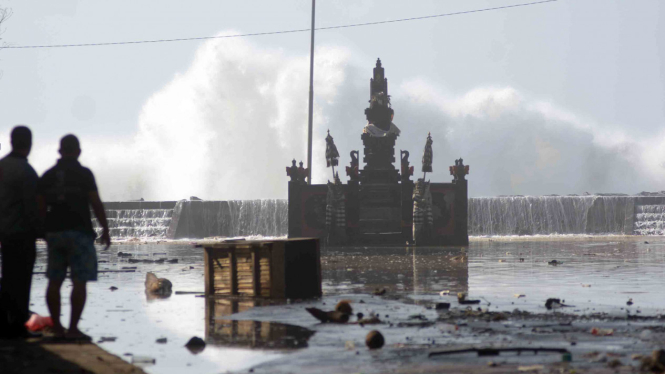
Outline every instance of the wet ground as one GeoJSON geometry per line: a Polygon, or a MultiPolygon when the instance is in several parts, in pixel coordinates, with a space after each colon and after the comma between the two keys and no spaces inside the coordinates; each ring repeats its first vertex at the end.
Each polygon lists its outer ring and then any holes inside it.
{"type": "MultiPolygon", "coordinates": [[[[101,347],[131,362],[156,361],[144,369],[149,373],[290,372],[428,372],[453,367],[457,373],[467,366],[471,372],[510,372],[529,365],[548,365],[544,370],[560,372],[561,353],[512,353],[479,358],[475,353],[428,356],[430,352],[467,347],[540,347],[568,349],[572,354],[572,366],[579,372],[605,369],[609,363],[625,366],[625,371],[640,364],[630,356],[647,353],[665,344],[665,329],[661,315],[665,315],[665,238],[606,237],[527,240],[473,240],[469,248],[322,248],[323,299],[260,306],[251,301],[209,300],[189,294],[149,300],[144,293],[145,272],[151,271],[172,281],[174,291],[203,291],[202,249],[188,244],[116,244],[107,251],[99,251],[100,269],[99,282],[89,284],[89,299],[80,327],[98,341],[115,336],[116,340],[99,343],[101,347]],[[330,310],[342,298],[350,301],[355,313],[376,314],[383,323],[378,325],[341,325],[321,324],[304,310],[306,306],[330,310]],[[387,345],[379,351],[369,351],[364,345],[365,334],[374,329],[382,331],[387,345]],[[197,355],[182,347],[193,336],[205,337],[209,345],[197,355]],[[552,312],[545,308],[547,298],[559,298],[570,306],[552,312]],[[468,298],[482,301],[478,305],[458,305],[456,293],[468,292],[468,298]],[[435,304],[451,303],[451,310],[435,310],[435,304]],[[387,291],[381,296],[372,295],[378,289],[387,291]],[[139,261],[161,259],[161,263],[139,261]],[[128,257],[118,256],[118,252],[129,253],[128,257]],[[488,367],[490,361],[499,366],[488,367]]],[[[35,274],[31,310],[48,315],[44,300],[45,275],[35,274]]],[[[45,272],[45,248],[39,248],[36,272],[45,272]]],[[[62,314],[69,317],[67,301],[62,314]]]]}

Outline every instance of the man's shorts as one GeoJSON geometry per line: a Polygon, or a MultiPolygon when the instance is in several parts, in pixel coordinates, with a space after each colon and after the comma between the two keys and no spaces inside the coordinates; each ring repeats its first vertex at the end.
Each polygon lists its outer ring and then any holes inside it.
{"type": "Polygon", "coordinates": [[[48,261],[47,276],[49,280],[58,281],[63,281],[66,276],[68,266],[71,270],[71,279],[78,281],[97,281],[97,257],[94,245],[94,237],[86,232],[73,231],[64,231],[47,233],[46,238],[48,249],[48,261]]]}

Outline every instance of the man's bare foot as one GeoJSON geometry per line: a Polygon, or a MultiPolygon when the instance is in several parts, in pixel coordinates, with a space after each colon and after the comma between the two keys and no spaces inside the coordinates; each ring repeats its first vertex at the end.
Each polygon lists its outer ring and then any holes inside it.
{"type": "Polygon", "coordinates": [[[85,334],[79,330],[77,329],[70,329],[65,333],[64,337],[68,340],[89,341],[93,340],[92,339],[91,337],[85,334]]]}

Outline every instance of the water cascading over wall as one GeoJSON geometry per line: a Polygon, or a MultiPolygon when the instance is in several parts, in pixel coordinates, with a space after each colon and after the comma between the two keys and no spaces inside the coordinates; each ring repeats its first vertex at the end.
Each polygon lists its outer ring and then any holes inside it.
{"type": "MultiPolygon", "coordinates": [[[[166,238],[168,229],[172,220],[172,215],[177,202],[175,201],[152,201],[148,202],[130,201],[125,202],[108,202],[104,204],[111,237],[116,238],[152,237],[161,238],[166,238]]],[[[101,228],[96,219],[93,219],[93,226],[98,235],[101,234],[101,228]]]]}
{"type": "MultiPolygon", "coordinates": [[[[665,196],[593,196],[510,196],[470,198],[468,205],[468,220],[469,235],[478,236],[595,234],[636,235],[665,235],[665,196]]],[[[173,239],[190,238],[253,236],[286,236],[288,231],[288,202],[284,199],[203,201],[112,202],[105,204],[112,237],[119,238],[147,237],[173,239]]],[[[95,222],[95,229],[101,231],[95,222]]]]}
{"type": "MultiPolygon", "coordinates": [[[[177,201],[109,202],[104,204],[108,220],[111,237],[123,239],[130,238],[157,238],[174,239],[191,238],[253,236],[285,236],[288,229],[288,205],[285,199],[266,199],[261,200],[199,201],[177,201]]],[[[95,218],[93,222],[98,235],[102,232],[95,218]]]]}
{"type": "Polygon", "coordinates": [[[260,200],[201,201],[180,201],[174,210],[174,217],[166,237],[175,239],[182,238],[226,237],[249,236],[286,236],[288,229],[288,204],[286,200],[280,199],[264,199],[260,200]]]}
{"type": "Polygon", "coordinates": [[[580,234],[619,234],[632,233],[634,202],[634,197],[624,196],[508,196],[504,197],[470,198],[468,208],[469,225],[469,235],[484,236],[580,234]]]}

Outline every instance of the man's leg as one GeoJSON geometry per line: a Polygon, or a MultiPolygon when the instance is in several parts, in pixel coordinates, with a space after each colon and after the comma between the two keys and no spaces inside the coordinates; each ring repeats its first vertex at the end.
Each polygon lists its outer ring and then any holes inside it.
{"type": "Polygon", "coordinates": [[[18,276],[16,287],[16,296],[18,308],[20,314],[20,318],[23,324],[29,319],[30,313],[29,308],[30,300],[31,284],[36,253],[35,238],[26,237],[26,238],[22,240],[20,251],[20,263],[17,264],[18,276]]]}
{"type": "Polygon", "coordinates": [[[2,314],[3,336],[10,337],[18,337],[24,335],[27,331],[24,325],[28,318],[29,296],[29,285],[31,281],[32,271],[32,267],[34,264],[34,254],[27,253],[28,249],[26,238],[20,237],[4,238],[2,250],[2,293],[2,314]],[[29,269],[27,262],[32,259],[29,269]]]}
{"type": "Polygon", "coordinates": [[[60,291],[61,287],[64,280],[56,279],[49,281],[47,292],[47,303],[52,320],[54,325],[53,328],[55,336],[60,337],[64,336],[65,331],[62,325],[60,319],[61,303],[60,296],[61,298],[60,291]]]}
{"type": "Polygon", "coordinates": [[[46,294],[47,303],[51,316],[54,325],[53,330],[56,337],[64,337],[64,329],[60,321],[61,311],[61,297],[60,290],[67,273],[68,261],[65,248],[63,242],[62,233],[47,233],[46,238],[48,249],[48,260],[47,275],[49,282],[46,294]]]}
{"type": "Polygon", "coordinates": [[[2,278],[0,278],[0,337],[3,337],[9,333],[9,309],[8,311],[9,304],[8,295],[6,294],[9,288],[8,269],[10,268],[8,250],[8,243],[4,240],[1,245],[0,253],[1,257],[1,272],[2,278]]]}
{"type": "Polygon", "coordinates": [[[71,270],[71,274],[73,285],[71,297],[71,303],[72,307],[70,325],[66,337],[76,339],[83,339],[88,340],[90,338],[79,330],[78,325],[85,305],[87,293],[87,281],[97,281],[97,261],[96,250],[94,246],[94,238],[89,234],[76,231],[67,232],[68,237],[71,241],[73,254],[70,258],[71,270]]]}
{"type": "Polygon", "coordinates": [[[83,281],[73,280],[73,287],[71,295],[71,316],[70,323],[67,335],[75,337],[84,335],[78,328],[78,323],[82,314],[85,305],[87,293],[87,289],[86,286],[87,282],[83,281]]]}

